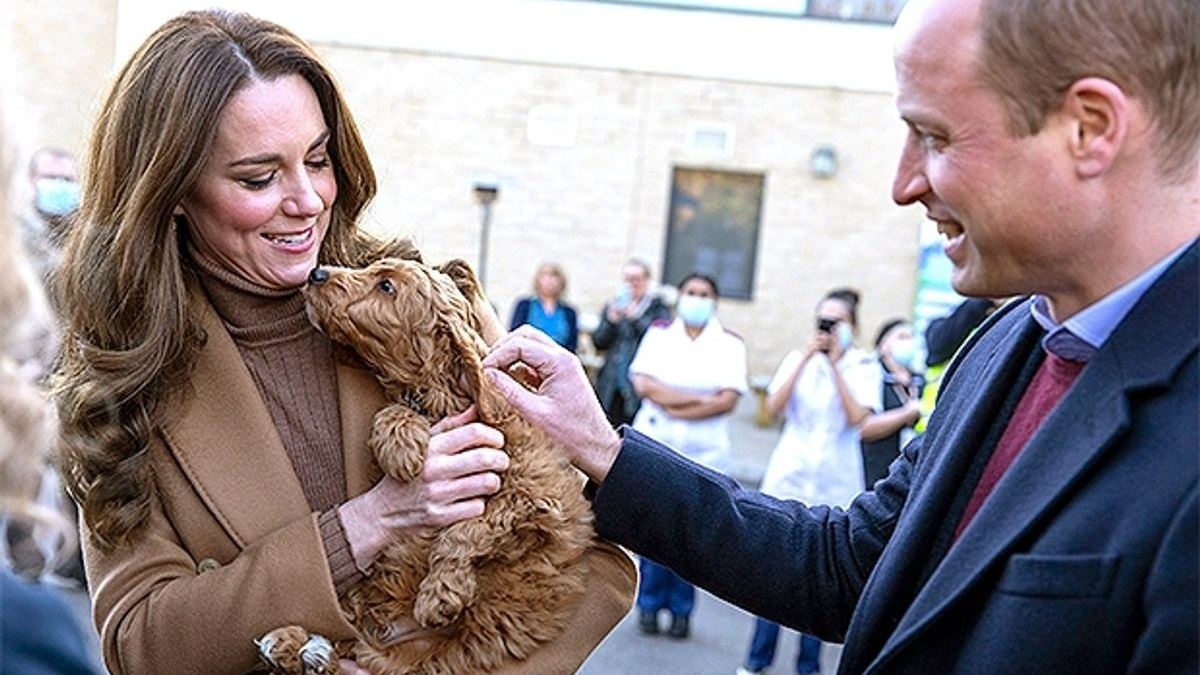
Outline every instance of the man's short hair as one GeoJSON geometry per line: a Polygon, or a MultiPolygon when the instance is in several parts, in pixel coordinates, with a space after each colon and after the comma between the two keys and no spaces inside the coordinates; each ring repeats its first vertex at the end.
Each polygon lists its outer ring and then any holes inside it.
{"type": "Polygon", "coordinates": [[[1012,131],[1023,136],[1039,132],[1048,114],[1060,107],[1063,95],[1074,82],[1091,76],[1107,79],[1141,102],[1152,120],[1162,175],[1183,182],[1196,172],[1200,134],[1200,0],[983,0],[980,75],[1005,101],[1012,131]]]}

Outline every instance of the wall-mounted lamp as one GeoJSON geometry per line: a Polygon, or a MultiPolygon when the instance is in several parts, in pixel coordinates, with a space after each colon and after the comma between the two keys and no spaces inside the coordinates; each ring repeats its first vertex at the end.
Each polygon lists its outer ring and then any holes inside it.
{"type": "Polygon", "coordinates": [[[481,207],[481,231],[479,260],[476,271],[481,287],[486,288],[488,253],[488,243],[490,236],[490,231],[492,204],[497,200],[499,193],[499,185],[491,181],[477,181],[473,187],[474,196],[481,207]]]}
{"type": "Polygon", "coordinates": [[[481,204],[489,204],[495,201],[499,193],[499,186],[492,182],[487,182],[481,181],[475,183],[473,188],[476,199],[481,204]]]}
{"type": "Polygon", "coordinates": [[[836,175],[838,168],[838,156],[836,148],[831,145],[822,145],[814,147],[809,159],[809,166],[812,177],[820,179],[829,179],[836,175]]]}

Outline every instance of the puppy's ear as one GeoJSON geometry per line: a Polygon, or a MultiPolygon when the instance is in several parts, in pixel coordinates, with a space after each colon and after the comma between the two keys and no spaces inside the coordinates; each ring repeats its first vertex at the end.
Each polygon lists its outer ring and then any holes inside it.
{"type": "Polygon", "coordinates": [[[482,293],[477,277],[469,264],[461,258],[454,258],[435,266],[434,269],[451,278],[465,298],[469,299],[482,293]]]}
{"type": "Polygon", "coordinates": [[[507,333],[500,321],[495,310],[485,297],[474,271],[465,260],[457,258],[446,261],[434,268],[451,278],[463,296],[472,306],[472,326],[483,338],[488,346],[492,346],[507,333]]]}
{"type": "Polygon", "coordinates": [[[481,361],[488,348],[474,326],[475,308],[460,291],[460,287],[443,270],[439,269],[431,274],[433,296],[430,301],[437,318],[437,332],[449,340],[454,359],[461,367],[462,384],[472,399],[478,404],[482,420],[494,420],[495,404],[489,399],[481,361]]]}

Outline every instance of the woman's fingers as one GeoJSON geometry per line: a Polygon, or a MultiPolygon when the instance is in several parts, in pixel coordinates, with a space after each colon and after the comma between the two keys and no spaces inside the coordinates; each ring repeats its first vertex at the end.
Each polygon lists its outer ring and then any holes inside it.
{"type": "Polygon", "coordinates": [[[426,482],[455,479],[483,472],[498,472],[507,469],[510,459],[501,449],[504,445],[504,436],[499,430],[478,422],[471,422],[431,436],[422,477],[426,482]]]}
{"type": "Polygon", "coordinates": [[[456,428],[463,426],[478,419],[477,410],[473,404],[461,413],[444,418],[433,425],[430,430],[432,434],[438,434],[456,428]]]}
{"type": "Polygon", "coordinates": [[[504,436],[499,430],[474,420],[474,408],[461,415],[445,419],[447,429],[431,436],[425,463],[420,479],[424,484],[424,491],[429,507],[435,514],[435,520],[442,524],[476,516],[483,512],[483,498],[497,492],[501,485],[500,473],[509,467],[509,457],[503,450],[504,436]]]}

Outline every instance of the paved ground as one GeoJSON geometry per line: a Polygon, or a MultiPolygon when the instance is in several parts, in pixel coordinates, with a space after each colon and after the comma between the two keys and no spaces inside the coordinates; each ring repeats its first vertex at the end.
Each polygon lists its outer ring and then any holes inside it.
{"type": "MultiPolygon", "coordinates": [[[[753,619],[749,614],[701,591],[693,619],[691,639],[684,641],[642,635],[636,628],[636,615],[632,612],[605,640],[580,671],[580,675],[733,675],[745,656],[753,626],[753,619]]],[[[753,395],[744,398],[734,415],[732,433],[735,450],[733,476],[744,484],[756,487],[779,432],[777,427],[760,427],[756,424],[757,403],[753,395]]],[[[792,631],[781,634],[775,666],[771,671],[779,675],[789,675],[797,646],[797,638],[792,631]]],[[[91,627],[87,598],[79,591],[67,594],[93,647],[98,643],[91,627]]],[[[834,673],[840,648],[827,645],[823,651],[822,673],[834,673]]]]}
{"type": "MultiPolygon", "coordinates": [[[[692,635],[688,640],[678,641],[662,636],[646,636],[637,630],[636,612],[631,612],[610,634],[579,671],[579,675],[733,675],[742,663],[750,642],[754,621],[751,615],[711,595],[700,592],[692,621],[692,635]]],[[[794,672],[793,667],[798,641],[795,631],[785,630],[780,635],[775,662],[770,671],[778,675],[789,675],[794,672]]],[[[832,674],[836,671],[840,645],[825,645],[822,650],[822,673],[832,674]]]]}
{"type": "MultiPolygon", "coordinates": [[[[579,671],[580,675],[733,675],[742,663],[752,635],[754,621],[751,615],[707,593],[700,592],[692,621],[692,637],[685,641],[675,641],[663,636],[646,636],[637,631],[636,612],[631,612],[606,639],[579,671]]],[[[779,426],[761,427],[757,426],[757,404],[753,395],[743,399],[734,415],[731,433],[734,447],[734,477],[744,484],[753,487],[757,486],[779,433],[779,426]]],[[[794,631],[781,632],[774,667],[770,670],[777,675],[790,675],[799,641],[794,631]]],[[[827,644],[822,651],[822,673],[833,674],[836,670],[841,647],[827,644]]]]}

